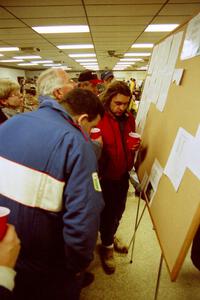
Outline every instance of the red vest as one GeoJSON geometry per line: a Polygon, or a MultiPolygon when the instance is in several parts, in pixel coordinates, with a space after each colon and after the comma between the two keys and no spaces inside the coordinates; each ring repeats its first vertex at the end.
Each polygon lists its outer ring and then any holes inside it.
{"type": "Polygon", "coordinates": [[[121,178],[125,174],[132,169],[134,161],[134,151],[128,149],[126,144],[127,136],[128,138],[128,133],[132,131],[135,132],[135,121],[133,115],[130,113],[126,113],[125,119],[123,122],[124,125],[123,130],[123,135],[121,134],[120,129],[119,123],[114,116],[107,112],[105,112],[104,116],[99,123],[98,126],[101,130],[103,142],[103,148],[101,157],[99,163],[100,178],[106,178],[112,180],[117,180],[121,178]],[[123,137],[124,143],[122,140],[123,137]]]}

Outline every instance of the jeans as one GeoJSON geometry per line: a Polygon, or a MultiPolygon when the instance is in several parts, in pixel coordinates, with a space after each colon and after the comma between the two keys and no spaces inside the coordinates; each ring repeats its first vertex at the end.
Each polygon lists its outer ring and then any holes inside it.
{"type": "Polygon", "coordinates": [[[101,180],[101,186],[104,200],[105,204],[104,210],[102,211],[100,223],[100,231],[102,243],[105,247],[106,246],[113,244],[114,236],[116,232],[123,213],[125,209],[127,194],[129,186],[129,175],[125,174],[120,180],[109,180],[105,179],[101,180]]]}

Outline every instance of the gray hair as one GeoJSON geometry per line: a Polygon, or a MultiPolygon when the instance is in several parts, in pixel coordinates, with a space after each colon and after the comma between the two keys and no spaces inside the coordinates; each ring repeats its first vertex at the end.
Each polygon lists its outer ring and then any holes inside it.
{"type": "Polygon", "coordinates": [[[56,89],[63,87],[64,83],[63,80],[64,79],[60,76],[61,72],[64,72],[63,69],[59,68],[50,68],[41,73],[37,80],[37,91],[38,95],[45,96],[53,96],[53,91],[56,89]]]}
{"type": "Polygon", "coordinates": [[[0,99],[8,99],[8,98],[12,92],[20,89],[20,87],[18,83],[10,79],[6,78],[1,78],[0,81],[0,99]]]}

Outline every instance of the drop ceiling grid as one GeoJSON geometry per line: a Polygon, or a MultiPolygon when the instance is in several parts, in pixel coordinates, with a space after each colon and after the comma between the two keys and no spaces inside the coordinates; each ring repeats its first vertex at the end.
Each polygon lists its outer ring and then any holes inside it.
{"type": "MultiPolygon", "coordinates": [[[[123,54],[127,51],[132,51],[131,46],[134,41],[141,42],[149,42],[156,43],[167,34],[165,33],[147,33],[143,31],[153,19],[153,23],[183,23],[192,15],[200,10],[200,1],[194,0],[189,1],[183,0],[170,0],[159,13],[159,10],[167,0],[102,0],[98,1],[94,0],[69,0],[42,0],[28,0],[1,0],[0,13],[0,46],[8,45],[22,47],[37,47],[41,49],[40,53],[43,59],[50,59],[50,56],[60,58],[70,66],[80,69],[80,65],[67,56],[70,52],[78,53],[82,50],[70,50],[60,51],[55,47],[60,44],[90,43],[94,42],[95,49],[100,68],[112,68],[118,60],[117,58],[109,58],[107,50],[116,50],[116,53],[123,54]],[[76,25],[89,25],[90,29],[90,33],[76,34],[64,34],[52,35],[35,33],[30,26],[61,25],[76,25]]],[[[5,57],[11,57],[12,53],[5,53],[5,57]]],[[[92,49],[85,49],[84,52],[92,52],[92,49]]]]}

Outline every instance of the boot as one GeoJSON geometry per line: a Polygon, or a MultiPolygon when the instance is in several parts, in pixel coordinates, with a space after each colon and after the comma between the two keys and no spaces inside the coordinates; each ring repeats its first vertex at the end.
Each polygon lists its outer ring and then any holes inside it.
{"type": "Polygon", "coordinates": [[[101,246],[100,251],[100,258],[101,256],[102,265],[104,270],[107,274],[111,274],[115,272],[116,264],[115,266],[114,253],[113,246],[112,248],[104,247],[106,246],[101,246]]]}
{"type": "Polygon", "coordinates": [[[128,253],[128,249],[127,246],[126,246],[116,237],[114,237],[114,247],[115,251],[119,253],[126,254],[128,253]]]}

